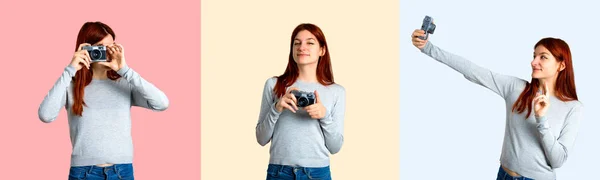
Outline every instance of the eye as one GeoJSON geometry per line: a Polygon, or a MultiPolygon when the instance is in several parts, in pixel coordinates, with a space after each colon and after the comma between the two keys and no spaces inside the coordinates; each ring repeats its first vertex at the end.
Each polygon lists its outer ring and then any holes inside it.
{"type": "Polygon", "coordinates": [[[547,59],[547,57],[546,56],[542,56],[541,59],[547,59]]]}
{"type": "Polygon", "coordinates": [[[312,42],[307,43],[310,45],[314,45],[316,43],[312,42]]]}
{"type": "Polygon", "coordinates": [[[294,41],[293,45],[297,46],[301,44],[299,42],[295,42],[294,41]]]}

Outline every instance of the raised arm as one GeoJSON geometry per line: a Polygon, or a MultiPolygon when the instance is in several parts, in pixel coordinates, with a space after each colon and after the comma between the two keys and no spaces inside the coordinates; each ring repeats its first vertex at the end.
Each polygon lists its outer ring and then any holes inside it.
{"type": "Polygon", "coordinates": [[[138,73],[128,66],[124,66],[116,72],[131,85],[132,89],[132,101],[134,106],[138,106],[157,111],[162,111],[167,109],[169,105],[169,101],[165,93],[152,84],[141,77],[138,73]]]}
{"type": "Polygon", "coordinates": [[[422,30],[416,30],[413,34],[413,44],[422,51],[421,52],[450,67],[463,75],[468,80],[491,90],[504,98],[517,86],[521,85],[525,85],[526,81],[515,77],[499,74],[477,65],[474,63],[462,57],[446,51],[434,45],[427,40],[422,40],[417,37],[422,35],[422,30]]]}
{"type": "Polygon", "coordinates": [[[66,105],[67,89],[70,85],[73,77],[75,76],[76,70],[74,67],[69,65],[64,70],[61,75],[50,90],[43,100],[39,107],[38,112],[39,119],[43,122],[48,123],[53,122],[59,114],[60,109],[66,105]]]}
{"type": "Polygon", "coordinates": [[[73,56],[69,65],[65,68],[63,72],[52,88],[50,90],[40,105],[38,110],[38,114],[39,118],[42,122],[49,123],[55,120],[59,113],[60,109],[66,105],[67,97],[67,89],[70,85],[73,77],[75,76],[77,71],[84,67],[90,69],[91,59],[87,51],[82,49],[81,47],[91,45],[87,43],[79,44],[78,51],[74,52],[73,56]]]}

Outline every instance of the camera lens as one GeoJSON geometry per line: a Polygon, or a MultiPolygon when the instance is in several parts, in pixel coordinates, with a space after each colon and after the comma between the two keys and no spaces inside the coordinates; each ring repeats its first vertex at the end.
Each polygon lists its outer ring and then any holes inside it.
{"type": "Polygon", "coordinates": [[[306,97],[302,97],[298,99],[298,106],[300,107],[304,107],[308,105],[308,99],[306,97]]]}
{"type": "Polygon", "coordinates": [[[100,50],[96,50],[98,49],[91,51],[90,56],[92,60],[100,59],[101,55],[101,54],[100,50]]]}

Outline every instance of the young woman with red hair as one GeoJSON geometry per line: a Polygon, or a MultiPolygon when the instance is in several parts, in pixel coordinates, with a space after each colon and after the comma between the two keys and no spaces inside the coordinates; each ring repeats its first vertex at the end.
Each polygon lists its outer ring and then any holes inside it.
{"type": "Polygon", "coordinates": [[[167,109],[169,102],[166,96],[163,92],[147,81],[126,64],[123,46],[114,42],[115,34],[111,28],[102,22],[87,22],[81,27],[77,39],[75,52],[71,61],[49,92],[40,105],[38,112],[40,120],[47,123],[54,121],[64,106],[67,112],[72,146],[71,165],[68,179],[85,179],[89,180],[104,179],[134,179],[132,162],[133,158],[133,145],[131,135],[131,121],[130,112],[131,106],[138,106],[158,111],[167,109]],[[92,62],[89,52],[81,47],[92,46],[106,46],[107,62],[92,62]]]}
{"type": "Polygon", "coordinates": [[[555,169],[561,167],[565,162],[574,145],[582,115],[583,104],[578,100],[575,85],[571,53],[568,45],[565,41],[555,38],[543,38],[535,44],[531,65],[532,71],[532,78],[530,82],[516,77],[499,74],[479,66],[461,57],[445,51],[435,46],[430,41],[417,38],[425,35],[423,30],[418,29],[412,33],[412,43],[425,54],[463,74],[466,79],[489,89],[501,96],[505,100],[507,113],[504,140],[500,161],[501,165],[497,176],[498,180],[511,179],[556,179],[555,169]]]}
{"type": "Polygon", "coordinates": [[[334,154],[339,151],[343,143],[343,131],[345,108],[345,90],[341,85],[334,83],[329,52],[324,34],[319,27],[312,24],[299,24],[292,33],[287,68],[283,74],[277,77],[269,78],[265,83],[258,123],[256,127],[256,137],[259,144],[264,146],[271,141],[269,165],[267,171],[267,180],[322,179],[331,179],[329,164],[329,154],[334,154]],[[311,105],[303,107],[292,91],[301,91],[314,93],[316,101],[311,105]]]}

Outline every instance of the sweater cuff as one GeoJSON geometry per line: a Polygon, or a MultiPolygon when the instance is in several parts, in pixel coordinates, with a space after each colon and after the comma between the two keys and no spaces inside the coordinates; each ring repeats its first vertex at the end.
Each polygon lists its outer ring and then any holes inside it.
{"type": "Polygon", "coordinates": [[[427,41],[425,46],[423,47],[424,48],[419,50],[423,53],[429,52],[430,48],[431,50],[432,43],[431,45],[430,41],[427,41]]]}
{"type": "Polygon", "coordinates": [[[72,77],[74,77],[76,74],[77,70],[72,65],[68,65],[65,69],[66,72],[72,77]]]}
{"type": "Polygon", "coordinates": [[[126,72],[127,72],[131,69],[127,66],[129,65],[126,65],[124,66],[116,72],[118,73],[118,74],[122,76],[124,76],[126,72]]]}
{"type": "Polygon", "coordinates": [[[276,107],[276,103],[278,102],[276,102],[272,104],[270,110],[271,108],[271,112],[270,112],[272,115],[273,119],[278,119],[279,117],[282,112],[277,111],[276,107]]]}
{"type": "Polygon", "coordinates": [[[538,123],[537,127],[539,131],[540,131],[544,130],[549,129],[549,124],[548,124],[546,116],[542,116],[540,117],[535,117],[536,119],[537,125],[538,123]]]}

